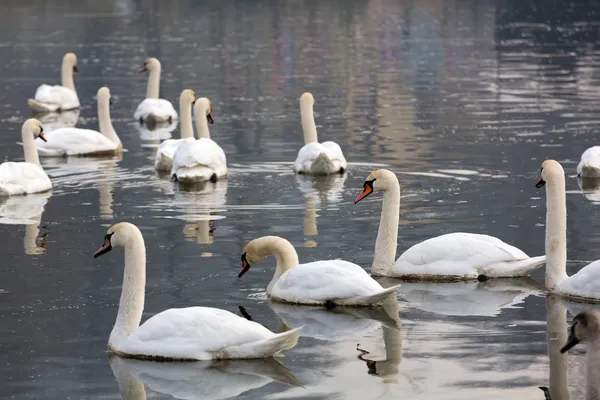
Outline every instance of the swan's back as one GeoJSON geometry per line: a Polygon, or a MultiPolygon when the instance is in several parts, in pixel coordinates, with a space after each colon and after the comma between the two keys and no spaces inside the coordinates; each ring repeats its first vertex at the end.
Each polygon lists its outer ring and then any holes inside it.
{"type": "Polygon", "coordinates": [[[557,287],[557,291],[576,297],[589,298],[598,298],[598,293],[600,293],[600,259],[585,266],[575,274],[558,283],[557,287]]]}
{"type": "Polygon", "coordinates": [[[139,105],[136,110],[134,114],[134,119],[145,119],[151,115],[165,120],[169,119],[175,119],[179,116],[176,111],[171,102],[167,100],[163,99],[159,99],[145,98],[139,105]]]}
{"type": "Polygon", "coordinates": [[[226,168],[227,163],[225,153],[219,145],[211,139],[207,138],[202,138],[197,140],[190,138],[181,143],[178,147],[173,158],[173,173],[180,168],[191,168],[200,165],[210,168],[216,172],[226,168]]]}
{"type": "Polygon", "coordinates": [[[42,84],[37,89],[35,95],[35,100],[44,103],[53,104],[57,104],[60,109],[66,110],[79,107],[80,105],[77,93],[73,90],[60,85],[52,85],[42,84]]]}
{"type": "Polygon", "coordinates": [[[577,171],[578,175],[590,177],[600,177],[600,146],[593,146],[584,151],[584,153],[582,154],[580,162],[577,167],[577,171]]]}
{"type": "Polygon", "coordinates": [[[22,194],[43,192],[52,189],[52,184],[48,176],[40,166],[32,163],[22,162],[5,162],[0,165],[0,195],[17,195],[22,194]]]}

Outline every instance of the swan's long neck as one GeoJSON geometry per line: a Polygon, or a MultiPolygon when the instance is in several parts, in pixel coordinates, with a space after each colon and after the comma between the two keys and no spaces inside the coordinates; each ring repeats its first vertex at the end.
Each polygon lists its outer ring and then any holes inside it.
{"type": "Polygon", "coordinates": [[[206,138],[210,139],[210,133],[208,125],[208,121],[206,115],[206,107],[200,105],[194,109],[194,116],[198,137],[198,139],[202,138],[206,138]]]}
{"type": "Polygon", "coordinates": [[[297,253],[291,243],[284,239],[276,237],[268,237],[264,243],[259,243],[259,246],[263,247],[265,254],[272,255],[276,258],[277,265],[275,273],[267,288],[267,293],[270,293],[272,287],[281,276],[289,269],[299,264],[299,261],[297,253]]]}
{"type": "Polygon", "coordinates": [[[25,162],[35,164],[41,166],[36,145],[35,146],[35,141],[33,133],[28,129],[24,127],[22,130],[22,139],[24,151],[25,162]]]}
{"type": "Polygon", "coordinates": [[[99,101],[98,104],[99,131],[108,139],[116,145],[120,145],[121,143],[120,139],[117,134],[112,124],[110,113],[110,102],[108,99],[105,101],[99,101]]]}
{"type": "Polygon", "coordinates": [[[144,307],[144,303],[146,274],[146,253],[144,240],[140,232],[136,232],[125,248],[125,264],[122,290],[117,318],[109,339],[109,344],[119,351],[119,344],[124,340],[139,327],[141,320],[144,307]]]}
{"type": "Polygon", "coordinates": [[[564,174],[558,174],[552,182],[547,182],[546,193],[547,201],[545,250],[546,254],[546,274],[545,279],[546,287],[550,290],[554,290],[558,283],[568,278],[566,271],[566,204],[565,183],[564,174]]]}
{"type": "Polygon", "coordinates": [[[395,261],[398,233],[400,206],[400,186],[397,180],[390,180],[390,186],[384,192],[382,210],[377,238],[376,241],[374,258],[371,270],[371,274],[381,276],[386,274],[395,261]]]}
{"type": "Polygon", "coordinates": [[[75,91],[75,89],[73,77],[73,66],[68,62],[63,62],[61,66],[61,78],[62,86],[72,90],[75,91]]]}
{"type": "Polygon", "coordinates": [[[181,134],[181,138],[184,139],[189,138],[193,138],[192,110],[192,106],[190,101],[186,98],[180,98],[180,112],[181,134]]]}
{"type": "Polygon", "coordinates": [[[161,65],[155,65],[149,72],[149,76],[148,80],[146,98],[157,99],[159,98],[160,76],[161,74],[161,65]]]}
{"type": "Polygon", "coordinates": [[[600,400],[600,337],[596,337],[595,339],[589,342],[586,357],[586,387],[587,385],[586,394],[586,400],[600,400]]]}
{"type": "Polygon", "coordinates": [[[306,144],[316,142],[318,141],[317,136],[317,131],[313,111],[313,105],[309,103],[301,103],[301,119],[304,137],[304,143],[306,144]]]}
{"type": "Polygon", "coordinates": [[[552,399],[570,400],[570,394],[568,388],[568,357],[567,353],[560,353],[561,348],[568,339],[568,327],[566,315],[566,309],[559,303],[557,298],[549,294],[546,298],[547,322],[547,347],[550,371],[549,376],[549,388],[552,399]]]}

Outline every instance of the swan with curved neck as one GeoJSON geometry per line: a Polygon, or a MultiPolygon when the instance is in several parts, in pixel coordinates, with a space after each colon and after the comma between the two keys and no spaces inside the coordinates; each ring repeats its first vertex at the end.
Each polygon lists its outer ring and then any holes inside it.
{"type": "Polygon", "coordinates": [[[97,104],[99,127],[99,131],[89,129],[73,128],[62,128],[46,133],[46,141],[36,140],[37,147],[41,156],[55,157],[70,156],[114,154],[122,152],[122,144],[112,124],[110,113],[111,96],[110,91],[107,87],[101,87],[97,93],[97,104]]]}
{"type": "Polygon", "coordinates": [[[143,67],[140,72],[149,71],[149,75],[146,93],[146,98],[138,106],[134,114],[134,119],[140,121],[140,123],[145,122],[151,124],[166,121],[171,122],[179,117],[170,101],[159,98],[161,68],[161,64],[157,58],[149,58],[145,60],[143,67]]]}
{"type": "Polygon", "coordinates": [[[276,335],[261,325],[221,309],[206,307],[194,307],[171,309],[156,314],[140,325],[144,307],[146,272],[146,255],[144,239],[138,228],[133,224],[122,222],[111,226],[104,238],[104,243],[94,255],[94,259],[116,247],[123,247],[125,251],[125,264],[122,291],[116,320],[109,338],[108,347],[109,353],[129,358],[169,361],[183,361],[246,358],[261,358],[270,357],[283,350],[295,347],[299,334],[298,329],[276,335]]]}
{"type": "Polygon", "coordinates": [[[267,288],[267,295],[274,300],[298,304],[326,305],[369,306],[381,305],[386,299],[395,294],[398,285],[385,289],[368,275],[359,265],[341,260],[326,260],[300,264],[294,246],[288,241],[278,236],[265,236],[251,241],[243,247],[241,259],[243,265],[237,277],[240,278],[250,269],[251,265],[269,256],[274,256],[277,262],[275,273],[267,288]]]}
{"type": "Polygon", "coordinates": [[[158,148],[155,158],[155,169],[162,171],[171,171],[173,164],[173,157],[178,147],[184,139],[193,139],[192,107],[196,100],[195,92],[190,89],[186,89],[181,92],[179,103],[180,107],[181,139],[169,139],[162,142],[158,148]]]}
{"type": "Polygon", "coordinates": [[[52,86],[44,84],[38,87],[33,99],[28,99],[28,103],[29,107],[38,112],[59,112],[72,110],[80,107],[79,100],[75,88],[73,78],[73,72],[78,72],[77,61],[77,56],[73,53],[66,53],[63,58],[61,68],[61,76],[62,84],[52,86]]]}
{"type": "Polygon", "coordinates": [[[343,174],[347,169],[347,162],[339,145],[332,141],[318,143],[317,136],[317,131],[313,112],[314,98],[311,93],[305,92],[300,99],[300,106],[302,126],[305,144],[300,150],[294,165],[295,172],[299,174],[321,175],[336,174],[338,173],[343,174]]]}
{"type": "Polygon", "coordinates": [[[600,311],[596,310],[587,310],[576,315],[573,320],[569,333],[568,341],[560,351],[561,353],[565,353],[581,341],[588,341],[586,360],[586,400],[600,400],[600,311]]]}
{"type": "Polygon", "coordinates": [[[0,164],[0,196],[13,195],[19,195],[42,192],[52,189],[52,184],[48,176],[41,166],[37,150],[35,144],[35,138],[38,137],[42,140],[46,140],[42,125],[36,118],[26,120],[22,127],[21,133],[24,152],[25,162],[7,162],[0,164]]]}
{"type": "Polygon", "coordinates": [[[535,187],[540,188],[546,185],[546,235],[545,242],[547,261],[546,266],[545,285],[549,291],[568,297],[592,300],[600,300],[600,260],[587,265],[575,274],[569,277],[566,271],[567,252],[566,243],[566,228],[567,224],[566,209],[565,175],[562,166],[554,160],[547,160],[542,163],[541,177],[535,187]]]}
{"type": "Polygon", "coordinates": [[[199,138],[196,140],[192,138],[184,140],[178,147],[173,158],[173,166],[171,172],[173,179],[182,183],[190,183],[210,181],[214,182],[227,176],[227,165],[226,156],[223,150],[216,142],[211,139],[208,124],[213,124],[214,122],[212,115],[212,104],[208,98],[203,97],[196,100],[194,107],[194,116],[199,138]]]}
{"type": "Polygon", "coordinates": [[[375,191],[383,191],[383,206],[375,248],[375,253],[371,271],[372,275],[394,277],[413,280],[435,280],[450,281],[524,276],[543,265],[545,256],[529,258],[524,252],[494,237],[486,235],[459,232],[447,234],[432,238],[413,246],[404,252],[395,262],[400,206],[400,187],[396,174],[384,168],[369,174],[363,186],[363,190],[354,202],[357,203],[375,191]]]}

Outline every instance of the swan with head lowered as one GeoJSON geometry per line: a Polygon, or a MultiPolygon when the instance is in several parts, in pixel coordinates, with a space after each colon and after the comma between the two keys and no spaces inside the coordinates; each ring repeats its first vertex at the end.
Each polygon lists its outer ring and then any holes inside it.
{"type": "Polygon", "coordinates": [[[35,138],[39,137],[43,140],[45,140],[43,129],[39,120],[33,118],[26,120],[22,127],[22,140],[25,158],[25,162],[7,162],[0,164],[0,196],[15,195],[23,195],[34,193],[44,192],[52,189],[52,184],[48,176],[41,166],[37,150],[35,144],[35,138]]]}
{"type": "Polygon", "coordinates": [[[36,140],[36,144],[38,151],[41,156],[53,157],[95,155],[106,155],[118,153],[122,151],[122,144],[112,124],[110,114],[111,95],[108,87],[101,87],[97,93],[97,103],[99,127],[99,131],[70,127],[62,128],[46,133],[46,141],[36,140]]]}
{"type": "Polygon", "coordinates": [[[78,72],[77,61],[77,56],[73,53],[66,53],[63,58],[61,69],[61,85],[56,85],[52,86],[43,84],[37,88],[35,95],[33,99],[28,99],[28,103],[29,107],[38,112],[58,112],[76,109],[80,107],[80,103],[75,88],[73,78],[73,72],[78,72]]]}
{"type": "Polygon", "coordinates": [[[545,242],[547,261],[546,265],[545,284],[549,291],[568,297],[586,300],[600,300],[600,260],[592,262],[573,275],[569,277],[566,272],[567,251],[566,246],[566,199],[564,170],[560,164],[553,160],[547,160],[542,163],[541,176],[536,185],[537,189],[546,186],[546,235],[545,242]]]}
{"type": "Polygon", "coordinates": [[[300,150],[294,165],[294,171],[299,174],[322,175],[334,174],[338,173],[343,174],[347,169],[347,162],[340,147],[337,143],[330,141],[319,143],[317,139],[317,131],[313,112],[314,98],[311,93],[305,92],[300,99],[301,118],[305,144],[300,150]]]}
{"type": "Polygon", "coordinates": [[[228,172],[227,167],[226,155],[221,147],[210,138],[208,123],[213,124],[212,111],[212,105],[208,98],[203,97],[196,100],[194,107],[194,116],[198,135],[198,139],[190,138],[182,140],[177,149],[173,157],[173,166],[171,172],[172,178],[176,181],[184,183],[204,182],[209,181],[213,182],[226,177],[228,172]]]}
{"type": "Polygon", "coordinates": [[[363,186],[363,190],[354,202],[357,203],[372,193],[381,190],[383,194],[383,206],[371,272],[372,275],[393,277],[411,280],[432,280],[453,281],[475,279],[484,280],[488,278],[503,278],[525,276],[544,264],[546,256],[530,257],[522,251],[492,236],[460,232],[447,234],[432,238],[413,246],[407,250],[395,261],[398,232],[400,205],[400,187],[396,174],[384,168],[369,174],[363,186]]]}
{"type": "Polygon", "coordinates": [[[295,346],[299,336],[299,329],[276,334],[259,324],[245,319],[225,310],[207,307],[172,308],[161,312],[151,317],[140,326],[144,306],[146,271],[146,251],[143,237],[139,229],[133,224],[123,222],[112,226],[105,235],[104,243],[94,255],[95,258],[109,251],[114,247],[123,247],[125,251],[125,262],[123,283],[117,318],[109,338],[108,347],[109,353],[123,357],[162,361],[192,361],[196,360],[266,358],[295,346]]]}
{"type": "Polygon", "coordinates": [[[154,123],[166,121],[171,122],[179,117],[172,104],[167,100],[159,98],[160,81],[161,71],[161,65],[158,59],[154,58],[148,58],[144,63],[144,65],[140,72],[149,71],[149,77],[147,87],[146,97],[138,106],[134,114],[134,118],[141,122],[154,123]]]}
{"type": "Polygon", "coordinates": [[[182,141],[189,138],[193,138],[192,111],[192,107],[196,100],[196,97],[194,91],[190,89],[184,89],[180,96],[181,132],[180,130],[181,138],[179,139],[172,139],[164,140],[159,146],[155,158],[155,169],[162,171],[171,171],[173,164],[173,157],[178,147],[182,141]]]}
{"type": "Polygon", "coordinates": [[[385,289],[376,281],[360,266],[343,260],[326,260],[300,264],[295,249],[289,241],[277,236],[265,236],[251,241],[243,247],[241,259],[242,267],[237,278],[242,276],[250,269],[251,265],[269,256],[275,256],[277,263],[274,276],[267,288],[267,296],[273,300],[297,304],[324,305],[328,307],[338,306],[373,306],[380,305],[390,297],[395,295],[398,285],[385,289]]]}

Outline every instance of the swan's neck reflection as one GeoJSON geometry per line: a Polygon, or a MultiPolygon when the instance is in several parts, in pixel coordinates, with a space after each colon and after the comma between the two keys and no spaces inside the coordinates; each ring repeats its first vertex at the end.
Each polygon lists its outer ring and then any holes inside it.
{"type": "Polygon", "coordinates": [[[212,244],[214,241],[214,221],[208,220],[202,220],[198,221],[190,222],[189,221],[184,224],[183,232],[186,237],[193,239],[199,244],[212,244]]]}
{"type": "Polygon", "coordinates": [[[25,225],[24,246],[24,252],[28,255],[37,255],[46,253],[47,241],[47,233],[43,233],[40,237],[40,229],[39,229],[41,222],[41,214],[34,219],[35,223],[25,225]]]}
{"type": "Polygon", "coordinates": [[[560,304],[555,296],[549,295],[546,298],[547,324],[547,347],[550,367],[549,382],[549,392],[552,400],[570,400],[570,394],[568,388],[568,358],[567,353],[561,354],[560,349],[568,341],[568,325],[566,315],[566,309],[560,304]]]}
{"type": "MultiPolygon", "coordinates": [[[[318,236],[317,223],[317,211],[316,213],[317,205],[317,198],[313,196],[308,196],[305,200],[304,228],[304,236],[318,236]]],[[[310,239],[305,241],[305,247],[316,247],[317,243],[315,240],[310,239]]]]}

